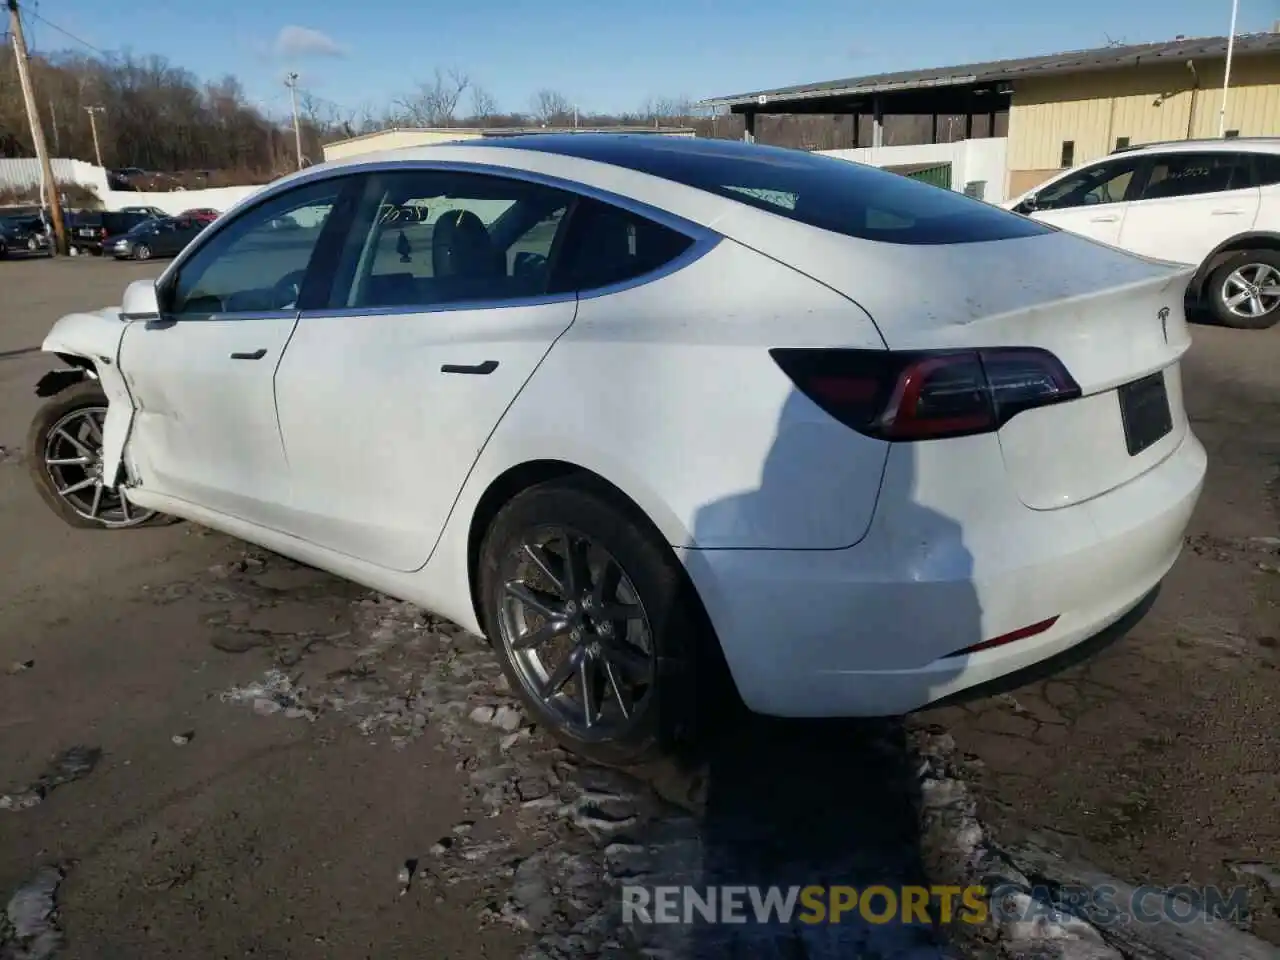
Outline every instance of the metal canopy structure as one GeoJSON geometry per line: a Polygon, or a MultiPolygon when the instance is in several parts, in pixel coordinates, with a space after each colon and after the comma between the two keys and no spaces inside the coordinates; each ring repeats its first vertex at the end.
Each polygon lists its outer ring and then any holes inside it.
{"type": "MultiPolygon", "coordinates": [[[[881,146],[884,113],[916,115],[965,115],[967,132],[975,114],[992,116],[1010,108],[1014,81],[1031,77],[1082,73],[1158,63],[1182,64],[1188,60],[1217,59],[1226,57],[1229,38],[1224,36],[1080,50],[1040,56],[880,74],[710,98],[700,102],[699,106],[727,110],[745,117],[748,140],[754,137],[754,117],[758,114],[871,114],[875,128],[872,144],[881,146]]],[[[1234,57],[1280,52],[1280,33],[1260,33],[1234,37],[1234,57]]]]}

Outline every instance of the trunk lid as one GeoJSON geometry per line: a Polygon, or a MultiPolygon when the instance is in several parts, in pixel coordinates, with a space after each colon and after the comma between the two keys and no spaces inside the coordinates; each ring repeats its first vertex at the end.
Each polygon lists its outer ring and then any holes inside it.
{"type": "Polygon", "coordinates": [[[948,245],[897,245],[862,241],[825,233],[790,260],[801,270],[855,300],[870,314],[891,350],[1010,346],[1033,346],[1051,351],[1065,366],[1084,392],[1078,400],[1026,411],[1011,419],[998,434],[1008,472],[1020,499],[1034,509],[1056,509],[1086,500],[1123,484],[1152,468],[1176,449],[1187,429],[1177,362],[1191,344],[1182,301],[1194,268],[1136,256],[1062,231],[1040,236],[991,242],[948,245]],[[1153,374],[1164,380],[1171,429],[1156,441],[1131,454],[1120,399],[1133,391],[1125,386],[1153,374]]]}

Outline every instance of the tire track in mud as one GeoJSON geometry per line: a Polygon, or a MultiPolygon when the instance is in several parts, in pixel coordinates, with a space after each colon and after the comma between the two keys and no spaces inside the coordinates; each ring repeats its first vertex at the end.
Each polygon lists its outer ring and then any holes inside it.
{"type": "Polygon", "coordinates": [[[899,724],[787,724],[744,715],[736,734],[691,767],[664,763],[630,773],[591,765],[568,753],[526,719],[487,643],[411,605],[368,594],[273,555],[252,552],[196,581],[172,584],[151,593],[156,603],[195,599],[218,606],[207,622],[218,629],[212,645],[226,653],[253,653],[271,663],[218,696],[278,722],[340,722],[394,749],[409,749],[430,729],[466,780],[469,799],[492,824],[484,832],[465,821],[426,852],[414,853],[400,870],[400,884],[450,887],[471,882],[489,888],[470,905],[477,924],[508,924],[534,935],[526,960],[578,957],[849,957],[919,960],[949,956],[937,931],[924,926],[874,925],[857,920],[822,926],[786,923],[638,925],[621,922],[621,885],[852,885],[923,883],[914,808],[920,782],[899,724]],[[313,630],[276,626],[304,606],[313,630]]]}

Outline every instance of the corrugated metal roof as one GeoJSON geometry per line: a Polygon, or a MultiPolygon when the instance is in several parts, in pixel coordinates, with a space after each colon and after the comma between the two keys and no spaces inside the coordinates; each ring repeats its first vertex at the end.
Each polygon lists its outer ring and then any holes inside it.
{"type": "MultiPolygon", "coordinates": [[[[702,106],[743,106],[828,97],[851,96],[944,86],[967,85],[1012,81],[1025,76],[1078,73],[1142,64],[1225,57],[1229,38],[1223,37],[1193,38],[1135,45],[1113,46],[1023,58],[887,73],[711,98],[700,102],[702,106]]],[[[1233,56],[1280,53],[1280,33],[1259,33],[1236,36],[1233,56]]]]}
{"type": "Polygon", "coordinates": [[[653,133],[669,135],[692,135],[697,131],[690,127],[658,127],[637,125],[633,126],[594,127],[553,127],[531,126],[505,127],[391,127],[325,143],[326,147],[374,139],[392,134],[413,133],[492,137],[564,132],[581,133],[599,132],[616,133],[653,133]]]}

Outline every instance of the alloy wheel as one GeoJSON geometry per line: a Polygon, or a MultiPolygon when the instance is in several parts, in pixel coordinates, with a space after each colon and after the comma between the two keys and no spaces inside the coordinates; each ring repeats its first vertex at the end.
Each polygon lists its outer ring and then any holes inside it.
{"type": "Polygon", "coordinates": [[[1280,306],[1280,270],[1267,263],[1247,263],[1231,272],[1224,280],[1221,295],[1222,302],[1233,315],[1247,319],[1254,319],[1267,315],[1280,306]]]}
{"type": "Polygon", "coordinates": [[[155,512],[141,510],[131,505],[118,488],[104,484],[102,459],[103,433],[107,409],[101,405],[77,408],[59,419],[48,432],[43,453],[45,467],[57,495],[80,516],[107,527],[130,527],[143,524],[155,516],[155,512]]]}
{"type": "Polygon", "coordinates": [[[543,527],[524,537],[503,563],[499,630],[510,661],[528,693],[550,711],[566,732],[583,741],[606,741],[622,736],[639,718],[653,693],[658,666],[649,617],[633,583],[614,556],[589,537],[562,527],[543,527]]]}

